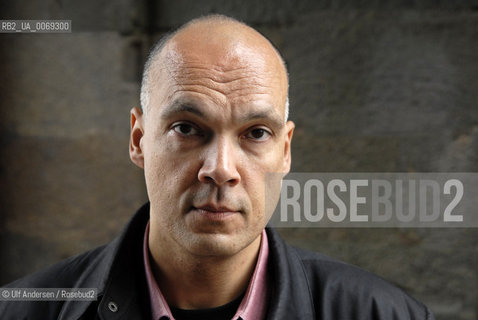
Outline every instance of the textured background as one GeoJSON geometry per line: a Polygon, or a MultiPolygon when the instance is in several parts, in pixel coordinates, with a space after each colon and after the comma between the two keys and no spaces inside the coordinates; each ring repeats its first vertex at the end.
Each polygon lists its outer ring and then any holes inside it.
{"type": "MultiPolygon", "coordinates": [[[[186,1],[182,0],[156,1],[86,1],[54,0],[40,1],[0,1],[0,19],[72,19],[73,34],[0,34],[0,285],[64,258],[106,242],[115,236],[139,205],[146,200],[142,171],[131,164],[128,155],[129,109],[139,103],[139,79],[145,55],[153,42],[165,31],[201,14],[222,13],[237,17],[257,28],[272,40],[283,54],[289,66],[291,115],[297,126],[293,143],[293,171],[316,171],[477,172],[478,165],[478,1],[413,0],[403,1],[273,1],[186,1]]],[[[291,243],[328,254],[378,274],[401,287],[430,306],[439,319],[478,319],[478,229],[283,229],[282,233],[291,243]]]]}

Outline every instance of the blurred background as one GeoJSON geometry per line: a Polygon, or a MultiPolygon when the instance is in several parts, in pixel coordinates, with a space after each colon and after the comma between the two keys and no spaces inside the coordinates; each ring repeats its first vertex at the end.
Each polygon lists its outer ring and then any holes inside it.
{"type": "MultiPolygon", "coordinates": [[[[194,17],[210,13],[221,13],[241,19],[266,35],[281,51],[289,67],[291,115],[297,126],[293,142],[293,172],[478,172],[478,1],[467,0],[457,1],[433,0],[341,1],[243,0],[223,1],[147,0],[141,1],[1,0],[0,19],[72,19],[72,34],[0,34],[0,285],[75,254],[105,243],[114,238],[139,206],[147,200],[142,172],[130,162],[128,154],[129,110],[139,104],[139,88],[142,69],[148,49],[162,34],[194,17]]],[[[478,319],[478,229],[281,229],[281,233],[292,244],[324,253],[380,275],[430,306],[438,319],[478,319]]]]}

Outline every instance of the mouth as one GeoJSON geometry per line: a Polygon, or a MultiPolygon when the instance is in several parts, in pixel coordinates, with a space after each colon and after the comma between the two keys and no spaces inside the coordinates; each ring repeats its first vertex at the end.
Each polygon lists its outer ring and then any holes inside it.
{"type": "Polygon", "coordinates": [[[197,207],[192,206],[190,212],[198,215],[205,218],[215,220],[222,220],[227,218],[241,213],[241,211],[225,206],[202,205],[197,207]]]}

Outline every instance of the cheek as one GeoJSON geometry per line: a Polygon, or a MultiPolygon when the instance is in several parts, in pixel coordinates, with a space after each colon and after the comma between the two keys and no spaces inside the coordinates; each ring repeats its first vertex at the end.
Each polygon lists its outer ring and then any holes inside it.
{"type": "Polygon", "coordinates": [[[170,198],[180,193],[193,183],[196,176],[192,163],[186,159],[176,158],[172,158],[168,156],[161,156],[157,155],[150,158],[149,161],[145,161],[145,173],[147,186],[150,191],[150,196],[161,194],[163,198],[169,197],[170,198]]]}
{"type": "Polygon", "coordinates": [[[262,157],[249,162],[247,167],[248,169],[244,172],[243,181],[245,187],[250,197],[255,213],[259,215],[265,215],[266,219],[269,219],[274,210],[279,198],[281,187],[283,164],[284,159],[283,154],[283,148],[277,145],[262,157]]]}
{"type": "Polygon", "coordinates": [[[270,173],[272,174],[267,174],[266,178],[265,189],[265,209],[266,219],[270,219],[278,203],[280,196],[282,181],[283,173],[270,173]]]}
{"type": "Polygon", "coordinates": [[[165,162],[160,159],[161,158],[149,156],[145,156],[145,162],[144,171],[147,188],[149,199],[153,202],[157,195],[162,193],[160,192],[165,188],[164,181],[165,181],[164,177],[166,172],[165,167],[161,164],[165,162]]]}
{"type": "MultiPolygon", "coordinates": [[[[267,159],[264,158],[254,164],[249,163],[246,170],[242,172],[242,183],[250,198],[255,214],[263,215],[264,211],[268,213],[267,203],[269,195],[277,193],[277,190],[280,190],[280,180],[275,179],[270,180],[271,172],[279,172],[280,170],[277,159],[272,156],[267,159]]],[[[281,174],[276,174],[273,176],[281,176],[281,174]]]]}
{"type": "Polygon", "coordinates": [[[180,157],[174,152],[172,152],[171,148],[165,138],[164,143],[159,143],[145,150],[145,163],[144,170],[148,193],[151,202],[162,200],[173,199],[183,189],[185,184],[191,184],[190,178],[194,176],[191,171],[191,163],[180,157]]]}

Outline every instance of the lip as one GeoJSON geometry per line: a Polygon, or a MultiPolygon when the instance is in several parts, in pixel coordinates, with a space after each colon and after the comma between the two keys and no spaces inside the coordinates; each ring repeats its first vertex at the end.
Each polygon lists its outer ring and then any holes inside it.
{"type": "Polygon", "coordinates": [[[196,218],[203,219],[213,220],[218,221],[227,219],[237,215],[242,212],[225,206],[202,205],[197,207],[193,206],[190,211],[196,218]]]}
{"type": "Polygon", "coordinates": [[[205,205],[203,206],[193,207],[193,209],[200,211],[208,212],[213,213],[237,213],[240,211],[236,210],[235,210],[225,206],[217,206],[209,205],[205,205]]]}

